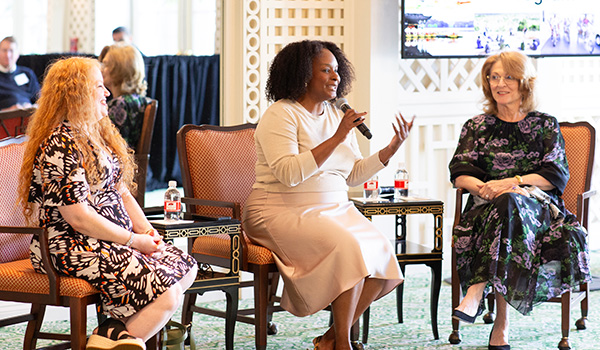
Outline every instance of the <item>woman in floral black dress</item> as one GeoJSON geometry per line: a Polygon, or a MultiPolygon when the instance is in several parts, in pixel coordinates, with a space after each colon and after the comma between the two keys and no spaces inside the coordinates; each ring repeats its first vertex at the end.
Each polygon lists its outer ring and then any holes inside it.
{"type": "Polygon", "coordinates": [[[140,52],[132,45],[121,42],[109,46],[102,59],[102,72],[105,84],[111,93],[113,98],[108,102],[108,115],[130,147],[135,150],[141,135],[145,109],[148,103],[146,97],[147,82],[145,80],[145,67],[143,58],[140,52]]]}
{"type": "Polygon", "coordinates": [[[569,173],[563,140],[557,120],[553,117],[534,110],[535,104],[534,92],[535,74],[530,58],[518,52],[505,52],[488,58],[482,69],[485,114],[476,116],[464,124],[457,149],[449,165],[452,181],[455,186],[467,189],[471,194],[458,224],[453,233],[454,246],[457,254],[457,266],[462,289],[467,291],[465,297],[452,314],[455,318],[472,323],[480,311],[480,304],[487,285],[494,290],[497,305],[497,315],[489,340],[489,349],[509,349],[507,303],[526,316],[536,304],[559,295],[577,285],[590,279],[587,234],[577,221],[575,216],[565,209],[561,196],[569,177],[569,173]]]}
{"type": "MultiPolygon", "coordinates": [[[[30,223],[39,218],[39,225],[48,229],[50,250],[53,265],[62,274],[87,280],[101,292],[103,312],[111,317],[97,329],[88,341],[88,349],[145,349],[144,342],[159,331],[167,322],[180,304],[184,292],[193,282],[197,270],[195,260],[175,247],[165,244],[147,220],[129,190],[132,185],[135,164],[125,141],[107,117],[106,99],[108,92],[104,86],[99,61],[88,58],[77,57],[55,62],[48,71],[42,87],[38,109],[29,122],[27,133],[29,138],[21,172],[20,199],[24,207],[24,212],[30,223]]],[[[41,263],[39,241],[34,237],[31,246],[31,262],[36,271],[44,273],[41,263]]]]}

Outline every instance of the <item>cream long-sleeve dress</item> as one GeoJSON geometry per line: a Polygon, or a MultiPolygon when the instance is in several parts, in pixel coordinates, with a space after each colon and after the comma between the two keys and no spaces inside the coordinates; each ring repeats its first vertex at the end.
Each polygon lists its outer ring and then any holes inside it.
{"type": "Polygon", "coordinates": [[[256,166],[256,182],[245,205],[243,222],[244,230],[251,240],[272,250],[284,284],[281,306],[296,316],[306,316],[322,310],[340,295],[366,277],[386,280],[383,296],[402,282],[402,276],[390,241],[348,201],[348,186],[355,186],[362,183],[384,167],[377,154],[362,159],[353,130],[321,167],[317,166],[311,150],[334,134],[340,123],[342,114],[329,103],[325,103],[324,113],[316,118],[296,101],[280,100],[269,107],[258,124],[255,135],[256,150],[258,158],[256,166]]]}

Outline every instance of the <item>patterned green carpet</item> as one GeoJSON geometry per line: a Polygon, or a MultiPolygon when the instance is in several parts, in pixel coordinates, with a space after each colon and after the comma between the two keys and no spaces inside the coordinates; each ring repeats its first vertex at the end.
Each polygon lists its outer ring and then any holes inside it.
{"type": "MultiPolygon", "coordinates": [[[[461,324],[462,343],[458,345],[450,345],[447,338],[451,332],[451,290],[448,284],[442,283],[438,316],[440,340],[433,340],[429,314],[429,287],[430,273],[425,267],[409,266],[406,273],[404,304],[405,319],[403,324],[398,324],[395,308],[395,292],[372,304],[370,331],[367,349],[487,349],[487,343],[491,325],[485,325],[480,317],[473,325],[461,324]]],[[[513,311],[510,315],[511,325],[510,343],[513,349],[556,349],[560,338],[560,303],[546,303],[536,307],[530,316],[523,316],[513,311]]],[[[329,317],[329,312],[320,312],[309,317],[299,318],[285,312],[274,314],[274,320],[279,328],[279,334],[268,337],[268,349],[312,349],[311,340],[326,330],[329,317]]],[[[588,329],[578,332],[573,324],[580,316],[579,305],[575,306],[571,316],[572,320],[570,337],[572,349],[600,349],[600,325],[597,321],[600,317],[600,291],[595,291],[591,293],[588,329]]],[[[198,349],[224,349],[224,320],[212,317],[195,315],[193,331],[198,349]]],[[[6,350],[21,349],[25,324],[0,328],[0,348],[6,350]]],[[[235,336],[235,349],[254,349],[254,330],[252,326],[237,322],[235,336]]],[[[68,321],[54,321],[43,324],[45,329],[69,331],[68,321]]],[[[594,265],[593,274],[598,275],[600,271],[600,252],[594,252],[592,259],[594,265]]],[[[226,303],[218,301],[204,304],[224,309],[226,303]]],[[[93,318],[88,321],[88,335],[97,323],[93,318]]],[[[242,300],[240,307],[247,307],[252,300],[242,300]]],[[[180,320],[179,313],[173,319],[180,320]]]]}

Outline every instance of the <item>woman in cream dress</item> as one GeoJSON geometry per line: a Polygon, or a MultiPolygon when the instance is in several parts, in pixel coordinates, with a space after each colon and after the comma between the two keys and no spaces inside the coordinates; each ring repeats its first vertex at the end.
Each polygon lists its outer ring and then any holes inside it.
{"type": "Polygon", "coordinates": [[[393,125],[394,135],[390,143],[379,152],[363,159],[358,148],[354,127],[364,122],[365,112],[359,113],[352,109],[344,113],[334,107],[331,101],[346,94],[353,78],[353,69],[343,52],[331,42],[305,40],[287,45],[275,58],[271,66],[267,87],[267,98],[274,102],[263,115],[256,130],[255,141],[258,160],[256,166],[256,182],[244,209],[244,228],[251,240],[272,250],[278,267],[284,281],[284,288],[281,306],[296,316],[306,316],[319,311],[332,304],[334,324],[324,335],[315,338],[313,342],[318,349],[351,349],[350,328],[371,303],[394,289],[403,279],[390,241],[348,201],[348,186],[359,185],[386,166],[408,135],[413,123],[398,115],[393,125]]]}

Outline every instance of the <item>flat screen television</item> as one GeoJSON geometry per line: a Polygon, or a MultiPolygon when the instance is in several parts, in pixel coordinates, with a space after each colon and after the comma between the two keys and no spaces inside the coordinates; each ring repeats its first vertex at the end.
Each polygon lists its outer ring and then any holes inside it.
{"type": "Polygon", "coordinates": [[[454,0],[401,0],[401,54],[403,58],[462,58],[487,56],[506,49],[519,50],[528,55],[536,57],[551,56],[600,56],[600,0],[472,0],[468,1],[454,0]]]}

